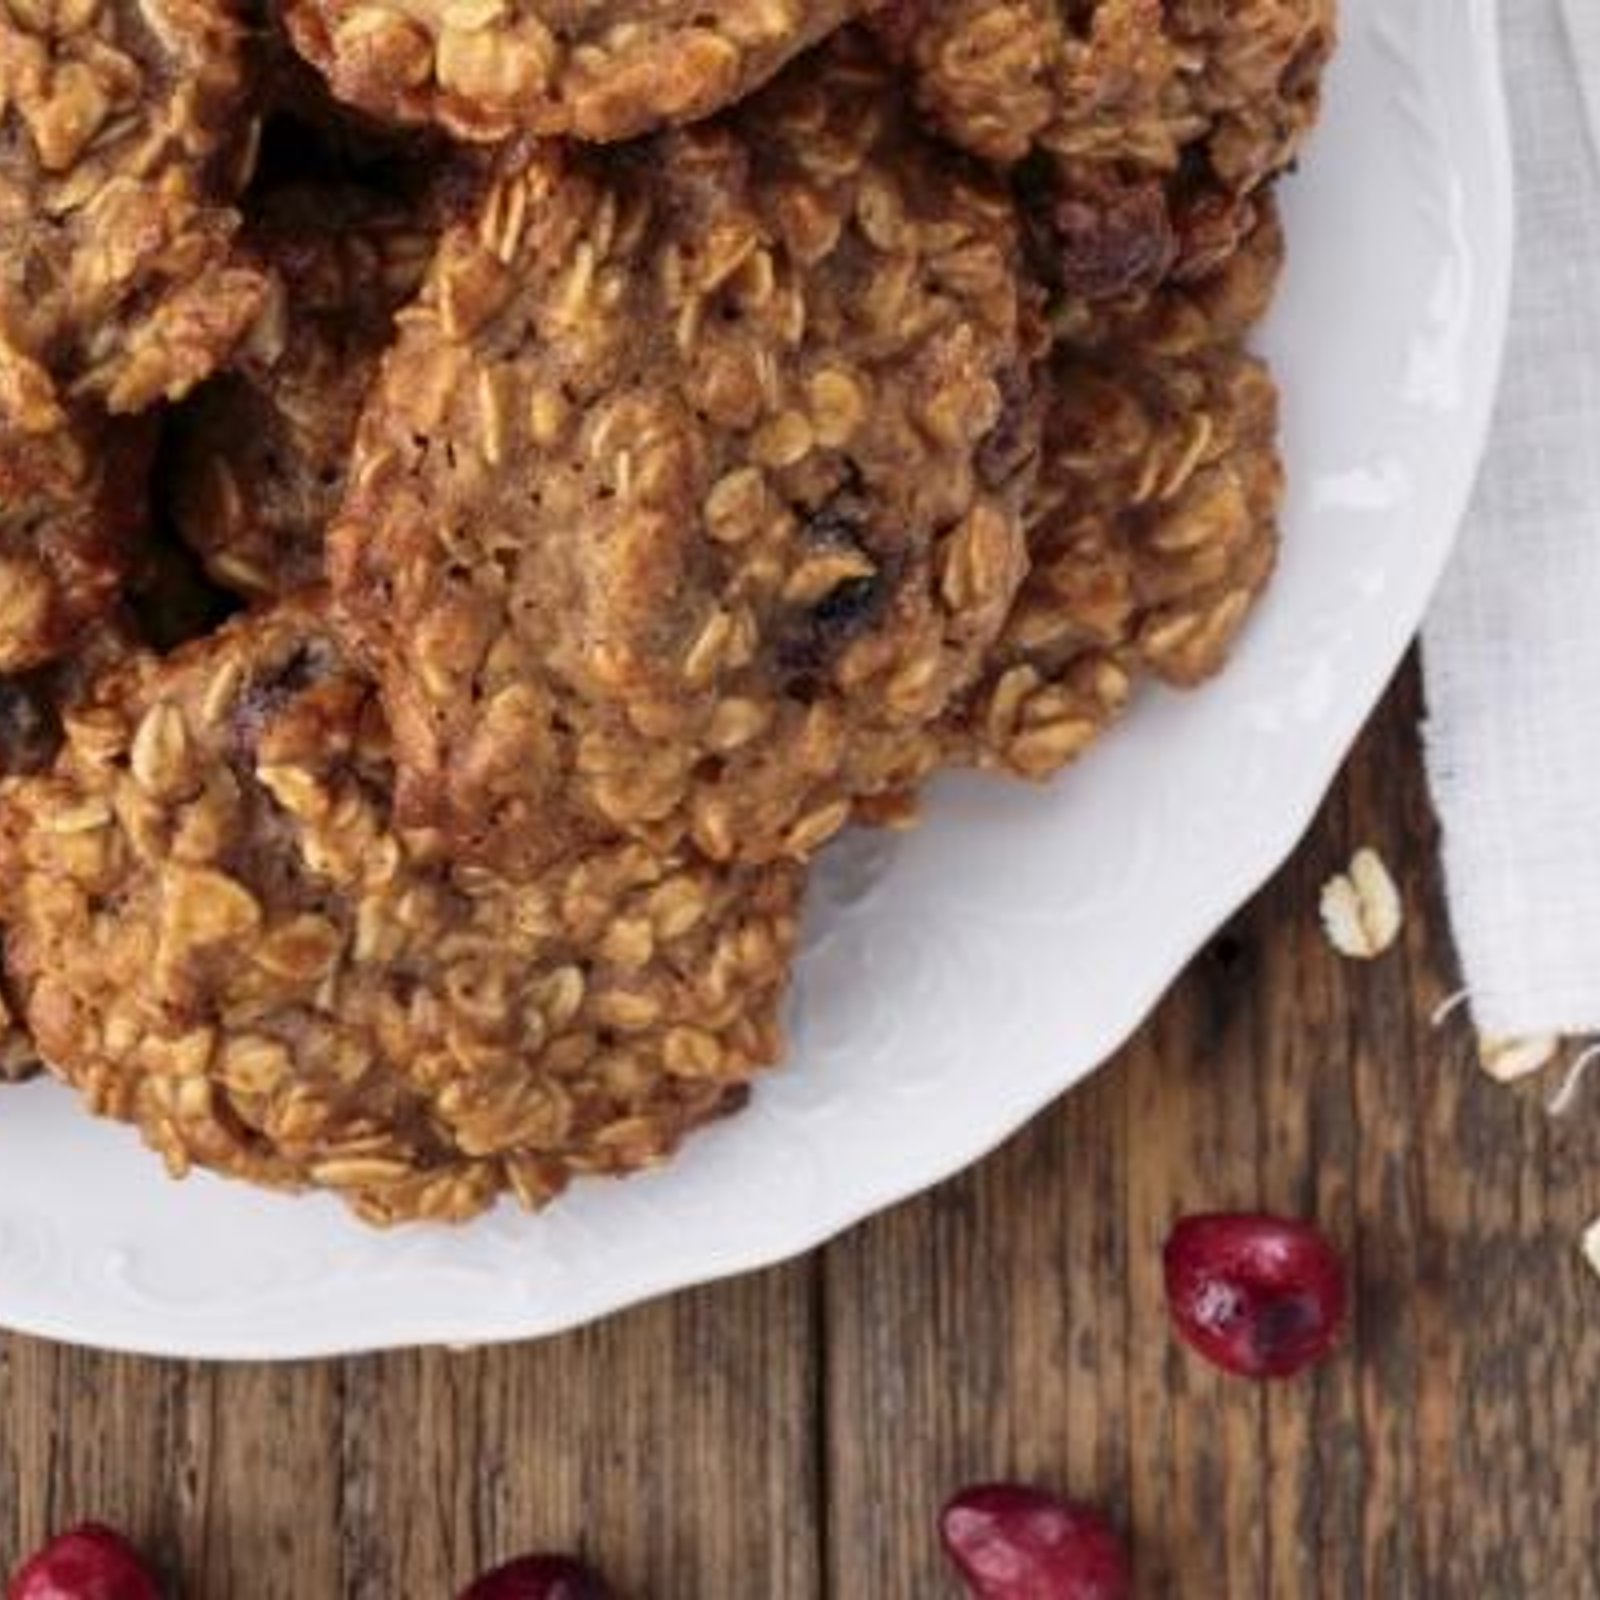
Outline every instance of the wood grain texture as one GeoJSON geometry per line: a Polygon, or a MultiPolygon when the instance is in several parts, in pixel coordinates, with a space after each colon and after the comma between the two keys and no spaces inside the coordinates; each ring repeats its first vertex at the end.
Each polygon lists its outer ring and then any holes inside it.
{"type": "Polygon", "coordinates": [[[1600,1089],[1560,1123],[1541,1108],[1549,1083],[1506,1091],[1477,1071],[1464,1022],[1432,1028],[1428,1015],[1455,982],[1416,750],[1417,692],[1409,674],[1379,716],[1296,860],[1206,951],[1118,1061],[972,1172],[868,1224],[808,1262],[646,1307],[570,1338],[509,1351],[413,1354],[276,1369],[212,1369],[99,1356],[16,1338],[0,1340],[0,1566],[65,1521],[100,1515],[144,1541],[190,1600],[446,1600],[476,1568],[534,1544],[577,1545],[605,1564],[630,1600],[933,1600],[954,1595],[931,1530],[941,1496],[966,1479],[1020,1474],[1105,1503],[1133,1531],[1141,1596],[1297,1600],[1580,1600],[1600,1594],[1600,1289],[1575,1250],[1581,1226],[1600,1211],[1600,1089]],[[1321,1217],[1351,1250],[1360,1293],[1349,1349],[1311,1381],[1260,1389],[1213,1375],[1168,1339],[1159,1283],[1159,1245],[1174,1216],[1187,1209],[1261,1205],[1321,1217]],[[1377,845],[1400,876],[1409,912],[1403,946],[1372,966],[1340,961],[1319,936],[1314,910],[1321,881],[1363,843],[1377,845]]]}

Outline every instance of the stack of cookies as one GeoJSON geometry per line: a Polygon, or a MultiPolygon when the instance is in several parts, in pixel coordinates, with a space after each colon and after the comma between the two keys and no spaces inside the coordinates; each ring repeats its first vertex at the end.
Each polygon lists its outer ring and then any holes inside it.
{"type": "Polygon", "coordinates": [[[469,1218],[508,1193],[537,1208],[578,1175],[655,1165],[782,1054],[780,1014],[808,863],[845,826],[906,824],[923,780],[950,763],[1043,779],[1083,753],[1149,675],[1188,686],[1216,672],[1273,568],[1282,485],[1273,382],[1244,344],[1270,301],[1283,251],[1270,190],[1314,121],[1333,0],[293,0],[246,14],[227,0],[0,0],[0,901],[7,1018],[0,1075],[40,1059],[96,1112],[133,1122],[176,1175],[197,1165],[275,1187],[335,1189],[370,1222],[469,1218]]]}

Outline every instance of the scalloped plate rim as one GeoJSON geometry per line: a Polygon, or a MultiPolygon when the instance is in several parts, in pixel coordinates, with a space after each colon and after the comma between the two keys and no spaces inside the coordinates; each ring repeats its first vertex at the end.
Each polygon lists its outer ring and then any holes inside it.
{"type": "MultiPolygon", "coordinates": [[[[803,1255],[877,1212],[942,1181],[985,1156],[1115,1052],[1143,1021],[1196,951],[1286,860],[1310,823],[1344,757],[1402,658],[1448,558],[1453,536],[1439,536],[1429,559],[1406,577],[1411,601],[1390,650],[1363,662],[1356,691],[1345,690],[1333,729],[1322,729],[1323,747],[1300,767],[1298,790],[1276,808],[1245,863],[1236,867],[1216,904],[1184,906],[1170,921],[1159,958],[1145,961],[1146,976],[1129,1004],[1099,1022],[1093,1046],[1082,1049],[1052,1087],[1023,1082],[1010,1097],[997,1091],[982,1109],[981,1126],[916,1164],[916,1170],[860,1175],[845,1200],[786,1227],[782,1244],[751,1249],[739,1244],[700,1247],[687,1267],[688,1254],[664,1260],[660,1268],[599,1289],[592,1281],[571,1308],[531,1323],[499,1308],[492,1317],[467,1311],[408,1313],[392,1327],[360,1333],[343,1323],[317,1331],[313,1314],[291,1339],[279,1331],[260,1343],[236,1328],[207,1328],[203,1316],[162,1328],[131,1324],[110,1309],[96,1322],[81,1305],[7,1307],[8,1285],[0,1280],[0,1324],[25,1333],[138,1354],[233,1361],[302,1359],[428,1345],[483,1345],[552,1336],[664,1295],[776,1264],[803,1255]]],[[[1493,348],[1484,379],[1463,410],[1468,459],[1477,462],[1487,436],[1509,312],[1513,193],[1510,135],[1496,23],[1498,0],[1469,0],[1463,28],[1474,35],[1482,66],[1486,193],[1472,197],[1482,213],[1473,237],[1491,248],[1474,261],[1484,280],[1477,327],[1493,348]]],[[[1451,535],[1465,513],[1475,473],[1468,469],[1451,491],[1448,508],[1451,535]]]]}

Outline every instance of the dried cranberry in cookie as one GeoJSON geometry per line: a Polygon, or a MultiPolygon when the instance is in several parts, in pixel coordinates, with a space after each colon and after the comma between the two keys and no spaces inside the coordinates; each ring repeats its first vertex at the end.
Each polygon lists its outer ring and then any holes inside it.
{"type": "Polygon", "coordinates": [[[977,673],[1024,573],[1021,511],[1037,454],[1033,308],[1008,193],[910,128],[883,66],[856,38],[805,60],[734,117],[610,152],[540,144],[509,162],[474,219],[447,232],[420,301],[408,308],[364,416],[330,556],[337,601],[379,674],[399,745],[402,813],[482,860],[505,864],[567,848],[572,837],[619,831],[666,846],[687,839],[715,859],[805,858],[844,824],[858,798],[916,782],[939,758],[930,727],[977,673]]]}

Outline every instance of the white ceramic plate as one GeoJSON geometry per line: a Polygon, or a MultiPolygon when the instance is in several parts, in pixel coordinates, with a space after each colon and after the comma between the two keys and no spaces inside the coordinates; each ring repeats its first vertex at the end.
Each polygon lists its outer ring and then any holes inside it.
{"type": "Polygon", "coordinates": [[[494,1341],[548,1333],[667,1290],[785,1258],[974,1160],[1114,1051],[1205,939],[1289,852],[1416,628],[1466,502],[1489,413],[1504,328],[1512,231],[1508,145],[1498,82],[1493,0],[1347,0],[1346,43],[1331,80],[1327,124],[1287,195],[1293,268],[1268,341],[1285,384],[1293,489],[1282,575],[1227,677],[1194,699],[1151,697],[1091,761],[1047,793],[965,778],[938,787],[925,828],[906,839],[852,838],[825,867],[814,893],[789,1066],[763,1086],[748,1113],[697,1138],[670,1170],[623,1184],[590,1184],[538,1219],[501,1212],[465,1231],[365,1232],[332,1201],[273,1198],[202,1177],[174,1186],[126,1130],[85,1119],[62,1089],[42,1083],[0,1097],[0,1323],[77,1342],[188,1356],[290,1357],[414,1343],[494,1341]]]}

